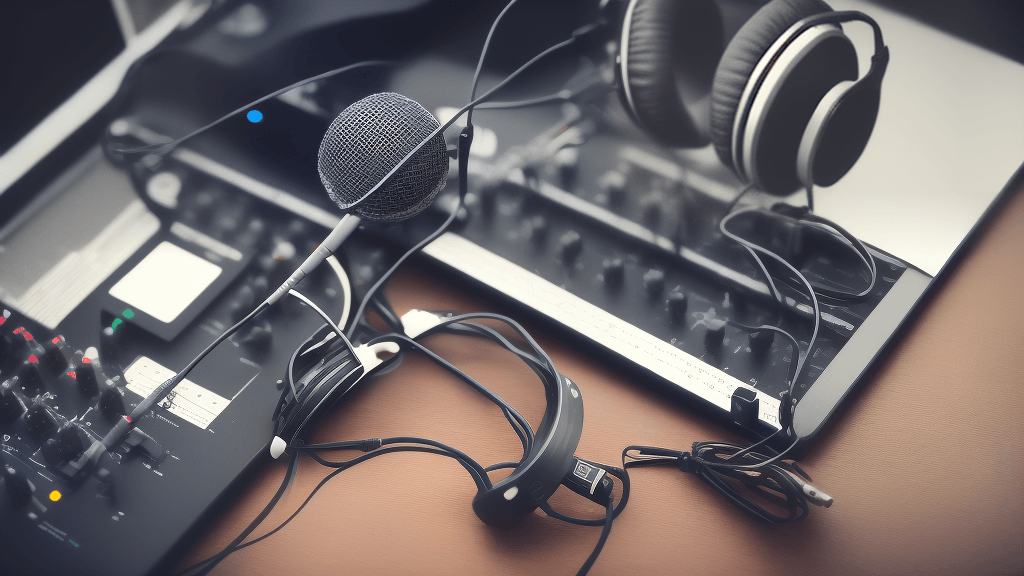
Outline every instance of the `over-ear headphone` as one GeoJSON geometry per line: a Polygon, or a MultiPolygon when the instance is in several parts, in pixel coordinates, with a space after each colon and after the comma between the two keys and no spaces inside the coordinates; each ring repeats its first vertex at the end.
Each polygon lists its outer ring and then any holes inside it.
{"type": "MultiPolygon", "coordinates": [[[[574,454],[581,436],[583,425],[583,401],[579,388],[574,382],[556,371],[547,357],[518,324],[497,315],[477,314],[446,318],[427,312],[415,310],[403,317],[407,335],[394,334],[383,337],[416,348],[449,367],[444,361],[416,342],[414,338],[428,336],[454,324],[464,331],[471,326],[479,334],[507,344],[503,337],[485,327],[467,324],[466,320],[479,317],[503,320],[519,332],[533,350],[525,352],[509,344],[509,349],[528,362],[543,382],[547,405],[537,433],[523,431],[525,454],[508,476],[492,485],[482,467],[472,507],[479,518],[489,524],[503,524],[528,514],[546,501],[579,464],[574,454]]],[[[276,458],[290,448],[314,449],[306,444],[314,426],[330,406],[338,402],[362,377],[373,369],[376,348],[390,343],[388,351],[397,352],[399,347],[389,340],[353,347],[344,336],[325,325],[297,349],[288,364],[285,387],[274,415],[275,438],[271,445],[271,454],[276,458]],[[360,352],[364,346],[373,353],[360,352]]],[[[593,471],[588,478],[589,498],[603,504],[610,498],[612,483],[601,468],[593,471]]],[[[498,397],[483,389],[505,411],[511,422],[514,410],[498,397]]],[[[381,447],[380,440],[363,448],[373,450],[381,447]]],[[[521,425],[528,427],[529,423],[519,417],[521,425]]]]}
{"type": "Polygon", "coordinates": [[[702,146],[711,140],[719,157],[745,181],[769,193],[784,195],[804,186],[834,184],[852,167],[866,146],[878,112],[881,82],[889,58],[877,23],[862,12],[836,12],[820,0],[774,0],[760,9],[744,24],[722,52],[721,19],[717,6],[710,0],[622,0],[620,36],[616,67],[622,101],[641,127],[669,146],[702,146]],[[874,30],[875,51],[869,71],[858,80],[857,55],[853,45],[838,24],[853,21],[867,22],[874,30]],[[712,78],[707,71],[717,64],[712,78]]]}

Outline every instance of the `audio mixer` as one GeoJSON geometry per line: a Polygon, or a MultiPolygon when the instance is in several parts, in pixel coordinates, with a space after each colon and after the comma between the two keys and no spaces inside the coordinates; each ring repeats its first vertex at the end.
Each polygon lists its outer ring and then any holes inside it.
{"type": "MultiPolygon", "coordinates": [[[[442,45],[381,74],[325,81],[262,104],[259,124],[238,118],[164,156],[123,156],[116,149],[165,141],[204,123],[204,111],[173,105],[146,91],[104,125],[102,133],[0,228],[0,519],[0,573],[135,574],[164,570],[185,537],[246,476],[244,471],[265,460],[286,363],[295,348],[323,323],[308,307],[289,299],[261,315],[216,350],[83,479],[69,472],[69,464],[160,384],[257,304],[294,269],[341,217],[315,175],[315,149],[334,114],[361,96],[382,90],[406,94],[443,121],[465,101],[473,66],[442,45]],[[162,273],[169,269],[189,271],[172,277],[162,273]]],[[[756,436],[778,430],[779,401],[797,359],[794,344],[778,333],[750,327],[776,325],[805,345],[810,339],[815,316],[798,284],[778,280],[774,289],[744,249],[723,236],[718,223],[733,209],[751,209],[735,221],[737,233],[776,248],[816,285],[860,291],[871,281],[852,246],[820,228],[796,225],[788,213],[771,209],[779,199],[745,189],[708,148],[684,152],[661,148],[636,128],[612,92],[602,64],[574,55],[555,60],[501,97],[511,100],[559,91],[569,95],[532,108],[478,110],[467,200],[451,230],[425,249],[419,263],[446,272],[455,289],[480,291],[629,374],[756,436]]],[[[821,301],[819,333],[795,392],[794,429],[801,440],[811,440],[872,363],[928,284],[930,277],[892,254],[870,249],[879,276],[870,294],[854,302],[821,301]]],[[[343,248],[341,258],[358,299],[394,260],[455,210],[455,174],[432,208],[410,221],[389,225],[366,223],[343,248]]],[[[323,267],[300,286],[327,313],[340,314],[342,285],[329,268],[323,267]]],[[[152,76],[188,84],[190,73],[155,60],[152,76]]]]}

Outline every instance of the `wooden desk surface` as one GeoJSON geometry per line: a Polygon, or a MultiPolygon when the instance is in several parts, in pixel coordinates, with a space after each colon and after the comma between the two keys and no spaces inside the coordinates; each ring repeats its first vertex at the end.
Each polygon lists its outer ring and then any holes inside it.
{"type": "MultiPolygon", "coordinates": [[[[697,479],[669,467],[632,470],[632,495],[590,574],[1024,574],[1024,360],[1024,191],[1016,193],[881,365],[801,463],[820,488],[836,498],[832,509],[813,508],[807,520],[771,528],[746,516],[697,479]]],[[[225,560],[214,574],[574,574],[592,550],[601,529],[571,526],[536,512],[512,529],[485,526],[470,509],[476,486],[454,460],[425,454],[394,454],[364,463],[332,479],[284,531],[225,560]]],[[[497,409],[421,356],[410,353],[398,370],[373,380],[326,420],[316,439],[357,439],[395,435],[425,436],[456,446],[485,465],[517,458],[522,447],[497,409]]],[[[617,465],[624,445],[645,444],[686,450],[694,440],[730,439],[730,433],[684,406],[672,403],[559,341],[532,330],[560,370],[578,382],[585,400],[586,422],[577,455],[617,465]]],[[[544,409],[542,388],[527,368],[495,347],[454,337],[435,337],[426,343],[511,402],[536,426],[544,409]]],[[[183,561],[182,567],[221,549],[264,507],[281,480],[285,465],[276,463],[263,471],[183,561]]],[[[478,311],[494,308],[430,278],[425,272],[407,269],[392,282],[387,293],[400,313],[412,308],[478,311]]],[[[305,458],[295,484],[256,536],[288,517],[328,471],[305,458]]],[[[563,488],[555,498],[562,509],[601,514],[563,488]]]]}

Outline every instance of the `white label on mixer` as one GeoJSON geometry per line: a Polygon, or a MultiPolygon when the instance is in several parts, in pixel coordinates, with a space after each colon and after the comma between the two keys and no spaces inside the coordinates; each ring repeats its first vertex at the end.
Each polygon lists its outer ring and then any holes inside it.
{"type": "MultiPolygon", "coordinates": [[[[230,400],[208,390],[186,378],[176,386],[159,405],[170,412],[199,427],[205,429],[229,404],[230,400]]],[[[128,383],[127,389],[144,398],[161,384],[174,376],[175,372],[146,357],[140,356],[123,372],[128,383]]]]}

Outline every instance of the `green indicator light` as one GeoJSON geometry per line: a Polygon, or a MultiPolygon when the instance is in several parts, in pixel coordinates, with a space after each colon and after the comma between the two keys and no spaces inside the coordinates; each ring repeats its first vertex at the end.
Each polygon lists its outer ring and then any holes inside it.
{"type": "Polygon", "coordinates": [[[134,317],[134,312],[130,309],[125,309],[122,313],[122,315],[125,319],[130,320],[134,317]]]}
{"type": "Polygon", "coordinates": [[[67,541],[75,547],[78,548],[81,546],[78,543],[73,540],[70,540],[70,539],[67,541]]]}
{"type": "Polygon", "coordinates": [[[115,331],[119,325],[123,323],[123,320],[120,318],[115,318],[111,324],[111,328],[114,332],[115,331]]]}

